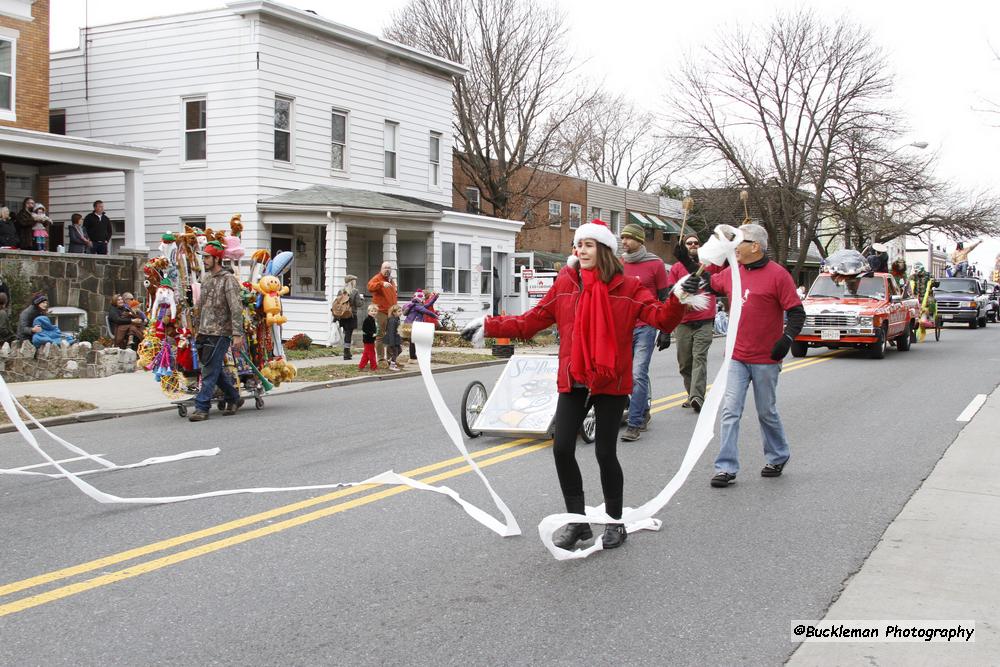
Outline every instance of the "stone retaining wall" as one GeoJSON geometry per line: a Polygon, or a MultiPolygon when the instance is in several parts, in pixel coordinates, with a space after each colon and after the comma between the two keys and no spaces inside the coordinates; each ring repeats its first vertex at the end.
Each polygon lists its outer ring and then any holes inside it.
{"type": "Polygon", "coordinates": [[[44,291],[49,297],[51,306],[71,306],[87,311],[89,324],[95,324],[105,330],[105,317],[110,305],[110,298],[112,294],[130,291],[140,299],[144,298],[142,266],[146,260],[146,255],[115,255],[111,256],[4,250],[0,252],[0,275],[7,271],[9,266],[16,265],[22,275],[29,280],[33,291],[44,291]]]}
{"type": "Polygon", "coordinates": [[[129,349],[105,348],[98,344],[82,343],[54,345],[48,344],[36,349],[30,341],[4,343],[0,349],[0,371],[7,382],[19,382],[39,380],[106,377],[114,374],[135,372],[137,356],[135,351],[129,349]]]}

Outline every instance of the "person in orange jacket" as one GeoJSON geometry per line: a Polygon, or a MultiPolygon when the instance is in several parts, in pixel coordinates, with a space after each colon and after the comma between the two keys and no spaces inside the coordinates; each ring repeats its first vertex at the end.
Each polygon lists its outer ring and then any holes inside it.
{"type": "Polygon", "coordinates": [[[376,320],[378,328],[378,333],[375,343],[376,354],[379,361],[387,359],[384,339],[388,318],[389,311],[392,306],[397,304],[397,282],[392,277],[392,264],[386,261],[382,263],[380,272],[371,278],[367,285],[367,290],[372,296],[372,302],[378,309],[376,320]]]}

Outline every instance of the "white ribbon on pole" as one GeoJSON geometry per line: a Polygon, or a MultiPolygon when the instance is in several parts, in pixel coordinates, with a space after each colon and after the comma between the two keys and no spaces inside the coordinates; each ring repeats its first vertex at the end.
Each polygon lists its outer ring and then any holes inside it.
{"type": "Polygon", "coordinates": [[[741,230],[726,225],[719,225],[699,252],[699,260],[721,266],[728,259],[731,268],[732,284],[730,303],[730,326],[726,339],[724,359],[701,411],[680,467],[667,484],[655,497],[637,508],[624,507],[621,519],[613,519],[606,512],[604,506],[586,507],[585,515],[564,513],[547,516],[539,523],[538,530],[542,542],[557,560],[565,560],[585,558],[595,552],[603,549],[603,536],[599,536],[590,547],[570,551],[554,546],[553,537],[556,530],[569,523],[584,522],[603,524],[624,524],[628,533],[644,530],[659,530],[663,522],[653,517],[667,504],[684,483],[713,437],[716,417],[725,393],[729,367],[739,325],[742,305],[742,291],[739,268],[735,255],[735,248],[744,239],[741,230]]]}

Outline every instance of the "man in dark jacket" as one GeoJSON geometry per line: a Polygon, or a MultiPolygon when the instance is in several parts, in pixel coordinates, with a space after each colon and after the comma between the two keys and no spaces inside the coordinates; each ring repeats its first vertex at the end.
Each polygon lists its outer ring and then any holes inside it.
{"type": "Polygon", "coordinates": [[[109,243],[113,233],[113,229],[111,221],[104,213],[104,202],[98,199],[94,204],[93,212],[87,215],[84,220],[83,225],[92,244],[92,252],[95,254],[107,255],[109,251],[109,243]]]}
{"type": "Polygon", "coordinates": [[[15,216],[15,224],[17,228],[19,243],[19,247],[24,250],[35,250],[32,233],[32,229],[35,223],[32,213],[35,207],[35,203],[32,197],[26,197],[22,203],[22,207],[15,216]]]}

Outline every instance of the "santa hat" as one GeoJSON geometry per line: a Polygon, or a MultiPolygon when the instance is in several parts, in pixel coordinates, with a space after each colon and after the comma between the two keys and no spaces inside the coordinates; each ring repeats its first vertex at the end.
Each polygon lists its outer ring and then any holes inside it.
{"type": "MultiPolygon", "coordinates": [[[[591,239],[606,246],[615,254],[617,254],[618,246],[617,239],[605,222],[599,219],[595,219],[590,222],[583,224],[576,230],[574,237],[574,246],[578,245],[581,240],[587,239],[591,239]]],[[[576,267],[579,261],[575,254],[568,257],[567,264],[571,267],[576,267]]]]}

